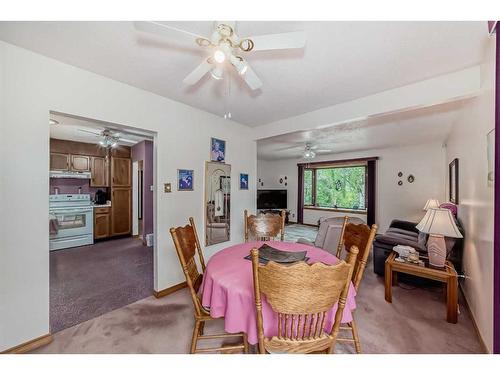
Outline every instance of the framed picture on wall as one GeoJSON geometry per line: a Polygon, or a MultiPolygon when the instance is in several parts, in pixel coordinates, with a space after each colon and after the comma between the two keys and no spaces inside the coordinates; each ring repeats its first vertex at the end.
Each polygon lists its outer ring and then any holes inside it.
{"type": "Polygon", "coordinates": [[[193,189],[194,170],[179,169],[178,170],[178,191],[192,191],[193,189]]]}
{"type": "Polygon", "coordinates": [[[455,204],[459,204],[459,159],[455,158],[449,165],[449,201],[455,204]]]}
{"type": "Polygon", "coordinates": [[[211,161],[224,163],[225,161],[225,155],[226,143],[224,140],[213,138],[211,138],[211,150],[210,159],[211,161]]]}
{"type": "Polygon", "coordinates": [[[240,187],[240,190],[248,190],[249,188],[249,176],[248,174],[240,173],[239,183],[240,187]]]}

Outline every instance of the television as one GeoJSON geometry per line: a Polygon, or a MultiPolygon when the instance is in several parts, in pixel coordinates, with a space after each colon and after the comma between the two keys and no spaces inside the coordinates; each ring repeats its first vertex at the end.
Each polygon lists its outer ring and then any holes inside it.
{"type": "Polygon", "coordinates": [[[287,209],[287,190],[257,190],[257,209],[263,209],[261,210],[270,209],[287,209]]]}

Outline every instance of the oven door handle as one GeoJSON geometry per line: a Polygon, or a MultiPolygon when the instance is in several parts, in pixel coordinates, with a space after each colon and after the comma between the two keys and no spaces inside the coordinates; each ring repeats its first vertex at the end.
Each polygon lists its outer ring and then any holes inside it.
{"type": "Polygon", "coordinates": [[[52,214],[68,214],[81,213],[85,213],[92,212],[93,209],[91,208],[85,208],[83,209],[58,209],[60,210],[55,209],[51,209],[49,212],[52,214]]]}

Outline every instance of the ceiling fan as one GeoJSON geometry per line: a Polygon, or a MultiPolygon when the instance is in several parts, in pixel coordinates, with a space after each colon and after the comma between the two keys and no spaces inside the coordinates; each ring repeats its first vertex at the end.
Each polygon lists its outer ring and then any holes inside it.
{"type": "Polygon", "coordinates": [[[201,79],[206,73],[210,72],[213,78],[219,80],[223,78],[224,66],[232,66],[252,90],[258,89],[264,84],[241,55],[243,53],[249,53],[259,51],[304,48],[306,40],[305,33],[301,31],[284,33],[263,35],[240,38],[235,32],[235,22],[215,22],[215,29],[209,39],[205,37],[157,22],[150,22],[143,21],[134,23],[137,30],[190,43],[194,47],[200,47],[206,49],[209,55],[182,81],[186,84],[193,85],[201,79]]]}
{"type": "Polygon", "coordinates": [[[112,148],[117,146],[118,142],[122,142],[135,144],[137,142],[133,140],[122,138],[120,133],[111,131],[110,129],[105,129],[98,131],[92,131],[84,129],[78,129],[78,131],[95,135],[95,136],[103,138],[99,142],[100,145],[107,148],[112,148]]]}
{"type": "Polygon", "coordinates": [[[301,150],[302,148],[302,157],[305,159],[313,159],[315,158],[317,153],[330,153],[334,150],[328,149],[320,149],[321,145],[314,145],[309,142],[308,142],[304,145],[303,146],[301,141],[295,145],[283,148],[281,148],[277,150],[278,152],[282,151],[295,150],[301,150]]]}

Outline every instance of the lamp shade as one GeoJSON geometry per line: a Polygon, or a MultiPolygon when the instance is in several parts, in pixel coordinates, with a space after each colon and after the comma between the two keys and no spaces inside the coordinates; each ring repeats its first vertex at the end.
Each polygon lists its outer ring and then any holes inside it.
{"type": "Polygon", "coordinates": [[[459,238],[463,238],[463,237],[455,223],[453,216],[450,210],[442,208],[429,208],[423,218],[416,227],[420,232],[437,235],[441,235],[447,237],[459,238]]]}
{"type": "Polygon", "coordinates": [[[439,208],[440,204],[438,200],[436,199],[428,199],[423,209],[425,211],[426,211],[431,208],[439,208]]]}

